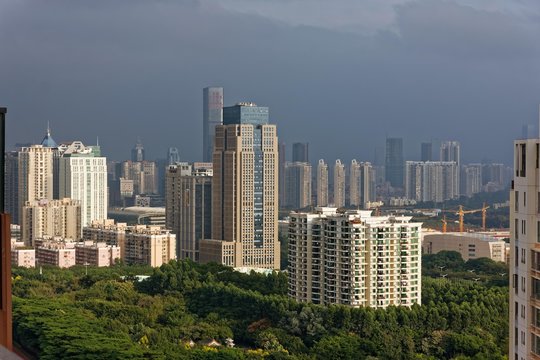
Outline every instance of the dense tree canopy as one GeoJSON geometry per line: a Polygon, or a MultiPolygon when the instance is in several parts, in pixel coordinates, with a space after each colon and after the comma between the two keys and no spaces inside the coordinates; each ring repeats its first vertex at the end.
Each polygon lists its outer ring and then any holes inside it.
{"type": "Polygon", "coordinates": [[[172,262],[156,269],[118,265],[112,268],[89,269],[88,276],[82,268],[62,269],[44,268],[41,276],[38,269],[13,269],[14,317],[14,339],[29,353],[43,359],[336,359],[503,359],[506,353],[508,337],[507,320],[507,286],[493,286],[491,277],[499,276],[500,265],[483,260],[466,263],[451,253],[425,258],[426,272],[438,278],[423,277],[421,305],[410,308],[392,307],[385,309],[355,308],[297,303],[286,297],[287,278],[284,273],[275,273],[268,276],[254,273],[242,274],[220,265],[200,265],[187,261],[172,262]],[[473,269],[484,278],[480,281],[440,278],[439,265],[456,268],[454,275],[473,269]],[[149,279],[141,282],[133,281],[133,274],[151,275],[149,279]],[[224,347],[228,337],[235,340],[235,348],[224,347]],[[207,345],[213,338],[224,346],[215,348],[207,345]]]}

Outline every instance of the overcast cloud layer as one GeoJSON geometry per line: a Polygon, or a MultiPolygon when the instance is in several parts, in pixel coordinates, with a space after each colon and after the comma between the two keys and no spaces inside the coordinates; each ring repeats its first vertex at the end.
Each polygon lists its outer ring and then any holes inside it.
{"type": "Polygon", "coordinates": [[[141,136],[150,158],[163,157],[169,145],[178,147],[184,160],[202,159],[202,88],[211,85],[224,86],[226,106],[245,99],[270,107],[271,120],[277,124],[280,137],[284,142],[310,141],[310,158],[373,160],[375,147],[383,148],[385,136],[403,136],[408,158],[418,158],[420,141],[460,140],[464,161],[492,160],[511,162],[512,140],[520,135],[523,123],[538,124],[538,105],[540,101],[540,3],[536,1],[466,1],[419,1],[227,0],[113,0],[0,0],[0,104],[8,107],[8,144],[40,141],[49,120],[56,141],[79,139],[92,144],[98,136],[105,155],[113,159],[126,159],[137,137],[141,136]]]}

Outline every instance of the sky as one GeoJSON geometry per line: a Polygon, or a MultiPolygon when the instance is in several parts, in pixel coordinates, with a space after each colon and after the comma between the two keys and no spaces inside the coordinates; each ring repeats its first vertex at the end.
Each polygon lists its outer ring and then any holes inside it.
{"type": "Polygon", "coordinates": [[[87,144],[100,143],[104,155],[113,160],[128,159],[138,136],[142,140],[149,158],[164,158],[168,147],[178,147],[183,161],[199,161],[202,157],[202,89],[206,86],[224,86],[225,106],[248,100],[270,108],[271,122],[277,124],[279,139],[287,144],[290,157],[292,142],[310,142],[310,159],[373,161],[376,150],[382,159],[385,137],[403,137],[406,159],[417,160],[420,155],[420,142],[430,141],[457,140],[461,142],[463,163],[489,160],[511,164],[513,140],[521,136],[522,124],[538,124],[540,96],[540,3],[536,0],[361,0],[46,0],[0,0],[0,106],[7,106],[7,148],[17,143],[40,142],[49,122],[56,141],[81,140],[87,144]]]}

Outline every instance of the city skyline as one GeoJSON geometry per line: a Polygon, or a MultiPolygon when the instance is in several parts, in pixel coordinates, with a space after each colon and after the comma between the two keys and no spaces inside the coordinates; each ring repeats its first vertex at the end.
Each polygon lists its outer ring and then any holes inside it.
{"type": "Polygon", "coordinates": [[[313,12],[292,11],[286,16],[277,9],[288,9],[292,4],[251,4],[210,1],[155,4],[138,1],[94,4],[96,12],[88,12],[82,2],[74,1],[66,8],[62,2],[52,1],[45,5],[4,0],[1,6],[0,38],[6,49],[0,62],[0,76],[11,86],[0,89],[0,97],[10,109],[8,148],[18,142],[37,141],[49,120],[56,140],[72,140],[84,132],[83,142],[92,144],[98,135],[104,152],[112,159],[124,158],[137,136],[141,137],[150,158],[164,157],[169,146],[178,147],[185,161],[202,160],[202,102],[200,92],[205,86],[218,85],[226,89],[228,99],[246,99],[266,104],[273,109],[273,118],[281,130],[281,140],[289,144],[297,141],[310,142],[311,159],[340,158],[347,164],[352,158],[372,161],[374,150],[387,137],[403,137],[405,157],[418,153],[418,144],[431,138],[436,142],[454,138],[462,143],[463,162],[477,162],[486,157],[509,164],[512,155],[498,144],[510,142],[520,135],[521,124],[536,123],[539,86],[536,74],[540,74],[539,46],[535,38],[539,25],[534,15],[540,12],[535,2],[508,2],[492,5],[482,1],[472,6],[463,1],[433,2],[392,2],[366,11],[362,5],[348,4],[347,19],[317,21],[313,12]],[[99,11],[107,11],[108,17],[99,20],[103,30],[95,28],[99,11]],[[247,43],[253,48],[249,56],[241,58],[247,43]],[[247,81],[246,73],[257,74],[257,81],[247,81]],[[136,35],[140,42],[134,47],[128,39],[136,35]],[[271,50],[266,48],[263,37],[274,44],[271,50]],[[284,57],[271,57],[270,51],[288,55],[284,57]],[[379,14],[367,23],[365,14],[379,14]],[[58,27],[73,28],[72,32],[57,31],[58,27]],[[87,105],[99,111],[80,111],[87,105]],[[93,43],[89,54],[85,39],[93,43]],[[132,21],[121,21],[128,12],[132,21]],[[510,120],[521,119],[516,128],[510,120]],[[230,44],[223,52],[222,43],[230,44]],[[24,59],[45,59],[38,62],[24,59]]]}

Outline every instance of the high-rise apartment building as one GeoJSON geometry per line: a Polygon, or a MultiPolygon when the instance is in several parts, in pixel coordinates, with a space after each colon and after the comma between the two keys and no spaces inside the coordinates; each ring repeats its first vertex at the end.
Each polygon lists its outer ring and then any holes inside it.
{"type": "Polygon", "coordinates": [[[190,259],[194,261],[199,261],[199,249],[201,239],[211,239],[212,183],[212,163],[179,163],[169,166],[166,176],[166,227],[174,232],[177,238],[177,259],[190,259]]]}
{"type": "Polygon", "coordinates": [[[311,164],[304,162],[295,162],[291,163],[286,163],[285,168],[285,201],[284,206],[290,207],[296,209],[301,209],[311,205],[311,190],[312,186],[311,182],[312,178],[312,169],[311,164]]]}
{"type": "Polygon", "coordinates": [[[316,180],[317,184],[317,206],[328,206],[328,165],[321,158],[318,163],[317,170],[317,176],[316,180]]]}
{"type": "Polygon", "coordinates": [[[44,199],[53,200],[53,149],[49,147],[45,147],[41,145],[34,145],[29,147],[24,147],[19,151],[18,158],[18,198],[19,216],[18,223],[21,224],[22,209],[28,201],[40,200],[44,199]]]}
{"type": "Polygon", "coordinates": [[[278,269],[280,265],[280,249],[278,239],[278,141],[275,125],[269,124],[269,111],[267,107],[261,107],[251,103],[240,103],[234,106],[223,108],[223,124],[216,127],[215,143],[213,161],[212,202],[212,239],[200,241],[200,262],[216,261],[229,266],[278,269]]]}
{"type": "Polygon", "coordinates": [[[456,162],[459,167],[461,165],[460,158],[460,143],[457,141],[445,141],[441,143],[440,150],[440,161],[448,162],[452,161],[456,162]]]}
{"type": "Polygon", "coordinates": [[[410,306],[421,303],[421,253],[420,249],[421,223],[411,222],[411,217],[385,216],[371,216],[371,212],[354,210],[343,212],[336,212],[337,208],[317,208],[314,213],[291,213],[289,227],[289,274],[288,293],[291,298],[301,302],[311,302],[324,305],[339,304],[360,307],[410,306]]]}
{"type": "Polygon", "coordinates": [[[293,143],[293,151],[292,162],[302,162],[306,163],[309,162],[309,143],[293,143]]]}
{"type": "Polygon", "coordinates": [[[463,166],[461,170],[461,184],[462,194],[470,198],[473,195],[482,191],[482,164],[468,164],[470,165],[463,166]]]}
{"type": "Polygon", "coordinates": [[[425,162],[407,161],[405,168],[405,195],[408,199],[425,202],[441,202],[446,200],[459,198],[459,174],[456,162],[425,162]]]}
{"type": "Polygon", "coordinates": [[[215,132],[216,126],[223,124],[223,87],[207,87],[203,89],[203,162],[212,162],[215,132]]]}
{"type": "Polygon", "coordinates": [[[81,219],[83,228],[95,220],[107,219],[108,199],[107,165],[106,158],[101,156],[100,146],[85,146],[81,141],[75,141],[58,148],[60,152],[59,167],[59,193],[60,197],[72,198],[81,201],[81,219]]]}
{"type": "Polygon", "coordinates": [[[333,196],[334,204],[337,208],[341,208],[345,206],[345,187],[346,183],[345,174],[345,165],[338,159],[335,163],[334,167],[333,178],[333,196]]]}
{"type": "Polygon", "coordinates": [[[433,160],[432,155],[433,151],[432,148],[432,144],[430,141],[429,143],[425,142],[423,143],[421,143],[421,161],[424,162],[431,161],[433,160]]]}
{"type": "Polygon", "coordinates": [[[404,169],[403,146],[403,138],[387,138],[386,141],[385,166],[385,173],[386,181],[389,182],[392,187],[400,188],[404,188],[404,169]]]}
{"type": "Polygon", "coordinates": [[[120,248],[120,258],[125,259],[125,238],[128,227],[126,223],[116,223],[111,219],[106,219],[102,220],[96,220],[87,226],[83,228],[83,240],[91,240],[99,243],[103,242],[108,245],[117,246],[120,248]]]}
{"type": "Polygon", "coordinates": [[[375,192],[376,188],[375,183],[375,175],[371,163],[367,162],[358,162],[354,158],[351,163],[350,171],[349,194],[349,205],[358,207],[361,206],[366,209],[369,202],[375,201],[375,192]]]}
{"type": "Polygon", "coordinates": [[[82,235],[81,218],[81,205],[80,201],[67,198],[60,200],[51,200],[43,199],[41,200],[27,201],[22,210],[22,221],[21,226],[23,242],[28,245],[33,246],[35,240],[48,236],[53,237],[57,236],[76,240],[80,239],[82,235]]]}
{"type": "Polygon", "coordinates": [[[113,245],[108,245],[103,242],[86,241],[75,244],[75,261],[77,265],[86,265],[100,267],[104,267],[113,266],[121,257],[120,247],[113,245]]]}
{"type": "Polygon", "coordinates": [[[122,163],[121,173],[121,177],[127,180],[133,180],[134,193],[135,195],[148,194],[158,194],[157,168],[155,162],[147,161],[135,162],[127,161],[122,163]]]}
{"type": "Polygon", "coordinates": [[[4,197],[5,212],[11,214],[12,223],[19,224],[19,208],[18,189],[19,191],[18,155],[18,151],[12,151],[10,152],[6,152],[5,157],[5,175],[4,182],[5,186],[4,197]]]}
{"type": "Polygon", "coordinates": [[[125,262],[128,264],[135,264],[148,265],[154,267],[158,267],[172,260],[176,259],[176,236],[169,231],[159,226],[154,226],[137,225],[128,228],[125,235],[125,262]]]}
{"type": "Polygon", "coordinates": [[[131,151],[131,161],[136,162],[141,162],[145,160],[145,150],[143,145],[140,139],[137,139],[137,141],[134,147],[131,151]]]}
{"type": "Polygon", "coordinates": [[[540,139],[529,139],[514,141],[514,178],[510,194],[510,263],[509,270],[510,274],[509,333],[509,359],[540,359],[540,249],[538,245],[540,241],[540,227],[539,196],[540,192],[539,171],[539,157],[540,139]]]}

